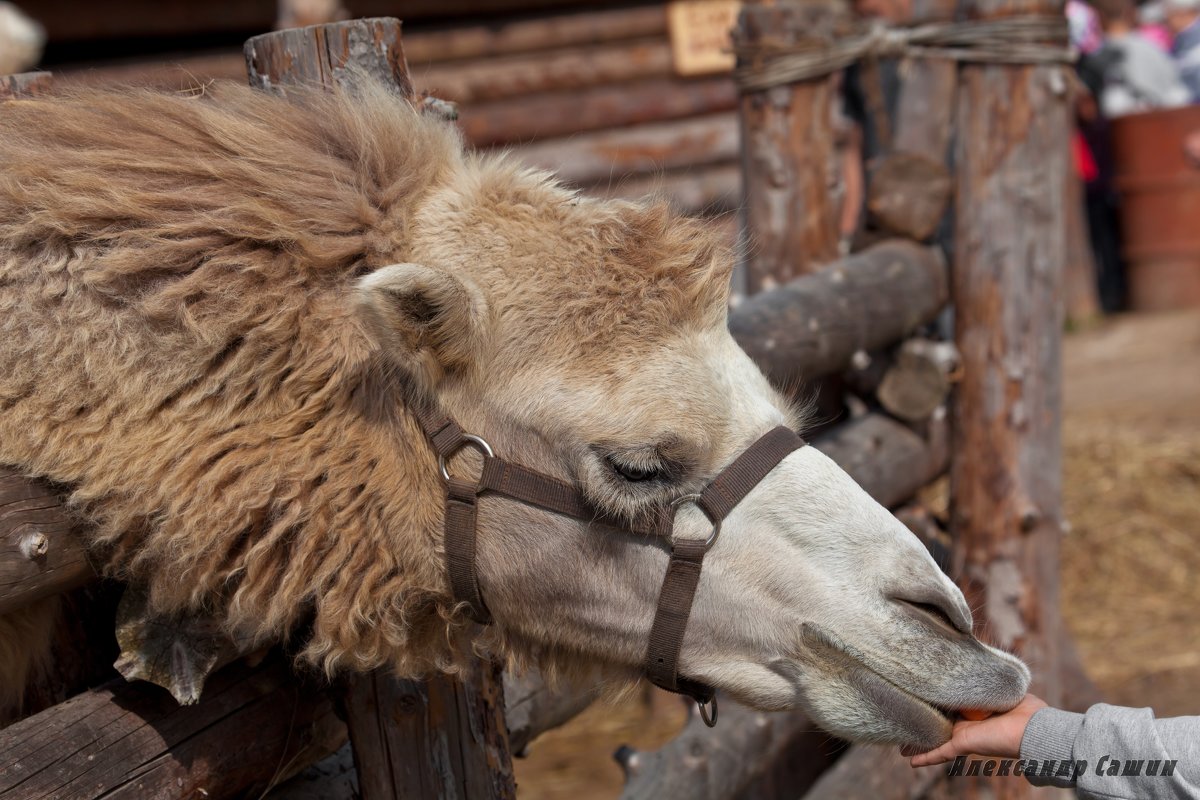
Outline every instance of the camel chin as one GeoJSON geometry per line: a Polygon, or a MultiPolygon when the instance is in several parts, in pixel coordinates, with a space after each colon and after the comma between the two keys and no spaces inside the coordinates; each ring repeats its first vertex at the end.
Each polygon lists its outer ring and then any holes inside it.
{"type": "Polygon", "coordinates": [[[805,623],[802,630],[806,679],[802,679],[804,699],[802,703],[816,722],[831,733],[852,741],[908,746],[926,752],[949,740],[959,711],[969,709],[1003,712],[1015,706],[1026,693],[1030,678],[1029,670],[1017,658],[967,637],[965,660],[972,662],[970,677],[953,682],[944,681],[940,675],[932,674],[920,685],[904,674],[897,674],[883,663],[817,625],[805,623]]]}

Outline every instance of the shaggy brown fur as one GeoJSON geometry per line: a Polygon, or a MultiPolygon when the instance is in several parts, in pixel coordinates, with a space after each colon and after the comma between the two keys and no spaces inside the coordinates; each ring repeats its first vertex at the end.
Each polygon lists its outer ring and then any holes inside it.
{"type": "Polygon", "coordinates": [[[76,487],[69,502],[94,527],[94,544],[112,573],[148,584],[158,609],[191,608],[226,614],[230,626],[269,639],[285,635],[311,615],[313,629],[304,656],[328,669],[389,664],[410,675],[455,663],[459,617],[448,607],[440,553],[441,496],[432,457],[404,405],[409,382],[387,353],[387,338],[360,309],[355,282],[382,266],[416,259],[452,268],[471,258],[474,281],[487,289],[486,314],[499,321],[495,341],[464,344],[493,351],[492,367],[515,373],[548,359],[570,368],[594,370],[618,342],[630,353],[673,326],[720,324],[726,283],[710,240],[660,207],[581,203],[546,178],[504,163],[464,157],[457,134],[374,87],[358,99],[312,93],[286,102],[231,85],[219,85],[202,98],[131,91],[11,103],[0,114],[0,462],[76,487]],[[413,215],[435,188],[449,186],[426,216],[445,230],[416,232],[413,215]]]}

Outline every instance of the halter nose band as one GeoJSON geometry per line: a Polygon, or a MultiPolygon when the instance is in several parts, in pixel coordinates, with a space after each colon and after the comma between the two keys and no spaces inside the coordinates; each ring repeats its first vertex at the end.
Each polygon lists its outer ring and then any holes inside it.
{"type": "MultiPolygon", "coordinates": [[[[703,719],[710,727],[717,721],[714,689],[678,674],[679,658],[705,555],[717,540],[723,520],[787,455],[806,445],[802,437],[782,425],[765,433],[723,470],[698,494],[680,496],[662,513],[652,531],[638,530],[627,525],[613,525],[629,532],[656,535],[670,542],[671,552],[649,638],[645,667],[647,678],[662,689],[692,697],[700,706],[703,719]],[[674,537],[674,520],[679,507],[693,502],[713,524],[710,534],[704,539],[674,537]]],[[[437,456],[447,489],[444,540],[445,561],[453,599],[466,605],[471,619],[484,625],[493,621],[481,594],[476,566],[477,524],[477,500],[483,494],[494,494],[565,516],[591,523],[598,515],[576,486],[496,456],[483,439],[465,432],[452,418],[427,409],[417,410],[417,419],[437,456]],[[484,467],[476,485],[450,475],[446,468],[447,459],[465,446],[477,447],[484,456],[484,467]]]]}

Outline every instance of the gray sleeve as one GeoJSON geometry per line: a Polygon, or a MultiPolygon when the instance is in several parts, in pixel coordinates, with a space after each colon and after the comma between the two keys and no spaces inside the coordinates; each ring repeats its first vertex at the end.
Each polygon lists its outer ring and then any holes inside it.
{"type": "Polygon", "coordinates": [[[1200,800],[1200,717],[1181,717],[1156,720],[1150,708],[1137,709],[1098,704],[1081,714],[1046,708],[1035,713],[1026,728],[1021,744],[1021,760],[1028,762],[1070,762],[1070,768],[1023,770],[1031,783],[1077,789],[1080,798],[1127,798],[1131,800],[1200,800]]]}

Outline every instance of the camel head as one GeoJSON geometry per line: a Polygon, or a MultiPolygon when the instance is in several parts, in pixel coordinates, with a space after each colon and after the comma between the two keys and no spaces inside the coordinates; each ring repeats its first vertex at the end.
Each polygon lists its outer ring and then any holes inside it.
{"type": "MultiPolygon", "coordinates": [[[[469,430],[486,438],[499,454],[579,486],[598,510],[618,519],[638,520],[687,493],[695,492],[764,432],[780,424],[798,426],[798,415],[736,344],[725,327],[730,260],[699,223],[675,217],[661,206],[581,199],[546,178],[500,161],[472,161],[427,198],[414,217],[417,234],[406,263],[375,270],[359,282],[360,311],[398,370],[469,430]]],[[[965,598],[913,535],[820,451],[810,445],[790,454],[733,510],[706,560],[681,653],[680,672],[763,710],[803,708],[824,727],[847,738],[932,747],[948,738],[954,710],[1012,708],[1025,693],[1030,673],[1019,660],[976,639],[965,598]]],[[[560,665],[601,663],[631,677],[640,671],[669,551],[664,541],[533,509],[504,498],[485,498],[480,504],[478,565],[483,594],[509,649],[560,665]]],[[[675,536],[707,537],[712,526],[698,509],[686,506],[676,518],[675,536]]],[[[451,465],[464,474],[475,468],[466,454],[451,465]]]]}

